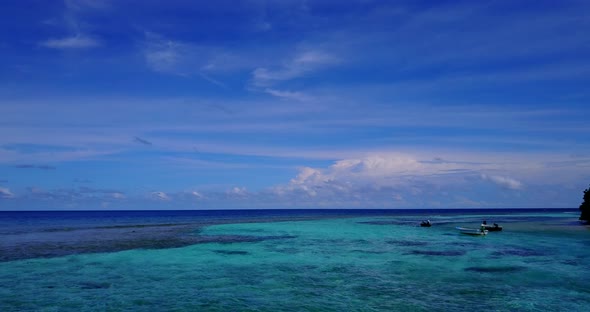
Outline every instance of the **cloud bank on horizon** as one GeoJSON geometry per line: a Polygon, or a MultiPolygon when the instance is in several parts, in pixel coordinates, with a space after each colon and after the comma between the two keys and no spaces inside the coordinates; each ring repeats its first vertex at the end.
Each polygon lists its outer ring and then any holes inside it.
{"type": "Polygon", "coordinates": [[[218,1],[214,3],[167,1],[66,0],[53,2],[21,1],[5,4],[0,14],[0,136],[0,210],[83,209],[350,208],[577,207],[590,180],[590,91],[589,3],[582,1],[497,1],[489,3],[466,1],[256,1],[218,1]]]}

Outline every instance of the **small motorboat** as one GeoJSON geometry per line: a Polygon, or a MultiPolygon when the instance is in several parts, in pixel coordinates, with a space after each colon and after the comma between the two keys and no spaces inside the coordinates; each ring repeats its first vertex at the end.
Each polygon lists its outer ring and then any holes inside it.
{"type": "Polygon", "coordinates": [[[421,227],[431,227],[432,224],[431,224],[430,220],[425,220],[427,221],[422,221],[420,224],[421,227]]]}
{"type": "Polygon", "coordinates": [[[472,228],[456,227],[456,229],[460,231],[462,234],[473,235],[486,235],[488,234],[488,230],[482,230],[478,228],[472,228]]]}
{"type": "Polygon", "coordinates": [[[485,229],[489,231],[502,231],[503,227],[498,225],[499,224],[495,223],[492,225],[485,225],[485,229]]]}

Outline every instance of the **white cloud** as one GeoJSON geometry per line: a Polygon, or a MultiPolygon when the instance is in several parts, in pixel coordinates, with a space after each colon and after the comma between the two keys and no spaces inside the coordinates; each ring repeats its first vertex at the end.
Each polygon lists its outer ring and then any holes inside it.
{"type": "Polygon", "coordinates": [[[226,190],[226,195],[228,195],[230,197],[244,197],[249,195],[249,193],[245,187],[234,187],[227,191],[226,190]]]}
{"type": "Polygon", "coordinates": [[[483,180],[490,181],[500,186],[513,190],[518,190],[522,188],[523,184],[519,181],[515,179],[509,177],[499,176],[492,176],[484,174],[482,174],[481,177],[483,180]]]}
{"type": "Polygon", "coordinates": [[[264,92],[279,98],[294,100],[301,101],[305,101],[310,99],[310,97],[301,92],[291,91],[280,90],[267,88],[264,91],[264,92]]]}
{"type": "Polygon", "coordinates": [[[117,192],[115,192],[110,194],[112,198],[117,199],[125,199],[126,197],[123,193],[117,192]]]}
{"type": "Polygon", "coordinates": [[[311,203],[330,202],[335,206],[348,204],[359,206],[366,204],[372,207],[396,207],[402,205],[410,205],[414,207],[432,207],[439,205],[454,207],[473,206],[473,202],[467,203],[463,201],[451,202],[450,194],[474,192],[485,185],[476,183],[483,178],[510,189],[521,189],[522,183],[513,178],[496,175],[486,175],[481,172],[508,172],[512,168],[507,164],[488,162],[459,161],[450,155],[431,157],[427,157],[401,153],[373,153],[363,157],[344,159],[335,162],[330,166],[322,168],[301,167],[298,175],[287,184],[274,187],[272,191],[277,197],[287,201],[292,200],[300,202],[307,201],[311,203]]]}
{"type": "Polygon", "coordinates": [[[392,189],[405,189],[409,193],[413,192],[409,189],[413,182],[408,176],[417,177],[436,172],[436,168],[427,169],[417,160],[408,155],[394,153],[369,155],[362,158],[341,160],[326,168],[319,168],[301,167],[299,173],[288,185],[275,187],[273,191],[278,195],[283,197],[299,193],[312,198],[316,197],[328,199],[345,198],[361,200],[370,194],[382,196],[386,194],[388,199],[400,201],[401,195],[392,195],[392,189]]]}
{"type": "Polygon", "coordinates": [[[328,168],[321,170],[309,168],[303,168],[301,172],[295,180],[296,184],[311,184],[315,185],[322,184],[333,181],[342,182],[354,182],[354,184],[363,184],[367,183],[389,185],[396,184],[397,179],[400,175],[407,174],[418,175],[423,174],[422,167],[417,160],[411,157],[400,154],[378,154],[376,155],[370,155],[363,158],[353,159],[346,159],[337,161],[328,168]]]}
{"type": "Polygon", "coordinates": [[[300,185],[298,184],[303,184],[309,181],[318,182],[324,182],[325,180],[323,179],[321,171],[308,167],[302,167],[301,169],[300,167],[300,172],[297,176],[297,177],[291,180],[291,184],[300,185]]]}
{"type": "Polygon", "coordinates": [[[96,47],[100,45],[98,41],[90,37],[83,35],[78,34],[74,36],[57,39],[50,39],[45,41],[40,44],[48,48],[59,49],[80,49],[96,47]]]}
{"type": "Polygon", "coordinates": [[[0,187],[0,198],[13,198],[14,196],[14,194],[7,188],[0,187]]]}
{"type": "Polygon", "coordinates": [[[170,197],[165,193],[160,191],[156,191],[151,193],[151,196],[153,199],[166,201],[170,200],[170,197]]]}
{"type": "Polygon", "coordinates": [[[189,193],[191,194],[191,195],[198,199],[203,199],[204,197],[201,193],[196,191],[193,191],[189,193]]]}

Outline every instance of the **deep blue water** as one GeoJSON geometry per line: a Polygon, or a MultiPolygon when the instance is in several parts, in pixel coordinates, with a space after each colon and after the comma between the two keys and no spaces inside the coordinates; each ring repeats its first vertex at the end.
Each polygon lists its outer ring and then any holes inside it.
{"type": "Polygon", "coordinates": [[[471,215],[475,214],[488,215],[554,212],[577,212],[577,209],[541,209],[398,209],[394,210],[388,209],[276,209],[254,210],[134,210],[112,211],[0,211],[0,234],[5,234],[14,231],[18,232],[39,230],[64,225],[74,227],[97,226],[101,225],[112,226],[141,223],[146,224],[193,222],[201,222],[205,224],[224,222],[244,222],[256,220],[265,220],[269,221],[283,219],[368,216],[399,216],[408,215],[419,216],[442,215],[471,215]]]}
{"type": "Polygon", "coordinates": [[[209,218],[271,216],[297,216],[308,215],[312,216],[333,215],[394,215],[447,214],[502,214],[536,212],[577,212],[578,209],[570,208],[566,209],[550,208],[540,208],[522,209],[517,209],[270,209],[250,210],[246,209],[224,210],[111,210],[87,211],[0,211],[0,219],[23,218],[98,218],[125,217],[204,217],[209,218]]]}

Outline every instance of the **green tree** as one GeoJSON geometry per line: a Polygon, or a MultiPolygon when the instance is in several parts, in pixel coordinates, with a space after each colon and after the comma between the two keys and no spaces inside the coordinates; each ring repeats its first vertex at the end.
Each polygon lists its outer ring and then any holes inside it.
{"type": "Polygon", "coordinates": [[[581,216],[580,216],[579,220],[590,221],[590,187],[584,191],[583,202],[580,206],[579,208],[581,212],[581,216]]]}

